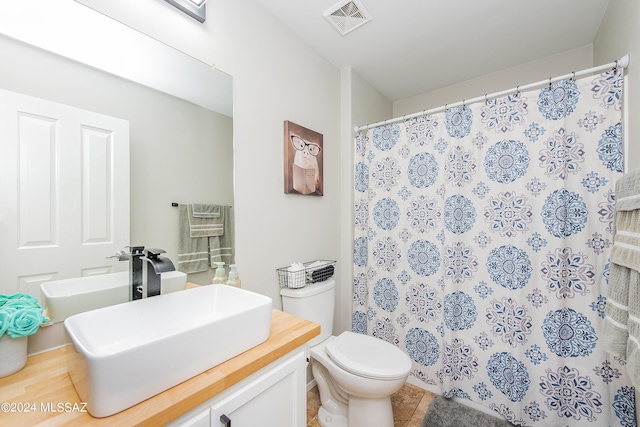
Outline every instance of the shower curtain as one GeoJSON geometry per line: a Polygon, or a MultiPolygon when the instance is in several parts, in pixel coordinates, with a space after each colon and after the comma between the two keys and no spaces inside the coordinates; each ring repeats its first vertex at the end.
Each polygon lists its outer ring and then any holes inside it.
{"type": "Polygon", "coordinates": [[[621,102],[623,77],[619,69],[577,80],[564,80],[535,91],[522,92],[384,126],[357,133],[355,143],[353,331],[383,339],[405,350],[414,363],[411,375],[440,389],[445,397],[459,396],[486,406],[516,425],[575,426],[588,422],[600,426],[635,426],[634,392],[625,370],[625,361],[610,356],[603,350],[601,334],[605,310],[615,197],[614,183],[623,173],[621,102]]]}

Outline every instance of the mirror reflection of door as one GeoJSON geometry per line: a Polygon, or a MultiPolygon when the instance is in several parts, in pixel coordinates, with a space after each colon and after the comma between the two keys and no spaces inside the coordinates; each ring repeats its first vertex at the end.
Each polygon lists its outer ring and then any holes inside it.
{"type": "Polygon", "coordinates": [[[129,125],[128,121],[9,91],[0,90],[0,133],[3,137],[3,154],[0,158],[0,175],[2,182],[2,202],[0,206],[0,255],[4,264],[13,267],[0,269],[0,293],[11,294],[18,292],[28,293],[40,298],[40,284],[46,281],[112,272],[114,262],[105,258],[104,253],[114,253],[129,244],[129,125]]]}

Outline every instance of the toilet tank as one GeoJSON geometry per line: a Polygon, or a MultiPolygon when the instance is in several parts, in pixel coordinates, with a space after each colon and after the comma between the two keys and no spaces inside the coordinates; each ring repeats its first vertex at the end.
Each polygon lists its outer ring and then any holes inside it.
{"type": "Polygon", "coordinates": [[[325,340],[332,334],[333,326],[333,318],[335,302],[335,279],[329,279],[329,280],[308,285],[304,287],[295,289],[285,288],[281,288],[281,294],[283,307],[283,311],[307,320],[320,324],[321,328],[320,335],[308,342],[308,346],[313,346],[325,340]]]}

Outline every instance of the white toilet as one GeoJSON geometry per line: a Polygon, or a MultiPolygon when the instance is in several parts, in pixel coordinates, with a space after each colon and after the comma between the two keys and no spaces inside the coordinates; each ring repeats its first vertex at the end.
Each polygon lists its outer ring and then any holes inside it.
{"type": "Polygon", "coordinates": [[[318,384],[321,401],[321,407],[318,413],[318,420],[322,427],[392,427],[394,423],[390,396],[403,386],[412,367],[411,359],[402,350],[387,342],[370,336],[349,332],[344,332],[338,336],[331,336],[335,301],[335,280],[331,279],[296,289],[283,288],[281,292],[284,311],[322,325],[320,335],[309,342],[312,372],[318,384]]]}

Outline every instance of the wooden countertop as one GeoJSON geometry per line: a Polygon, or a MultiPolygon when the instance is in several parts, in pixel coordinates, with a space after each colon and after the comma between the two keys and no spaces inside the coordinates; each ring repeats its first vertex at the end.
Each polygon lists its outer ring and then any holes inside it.
{"type": "Polygon", "coordinates": [[[159,426],[185,413],[241,380],[302,345],[320,333],[319,325],[277,310],[273,310],[270,336],[267,341],[207,371],[126,410],[106,418],[93,418],[88,412],[80,412],[82,404],[67,373],[65,353],[65,348],[59,348],[29,357],[25,368],[15,374],[0,379],[0,419],[0,425],[21,426],[140,426],[159,426]],[[20,412],[7,412],[13,410],[20,412]]]}

